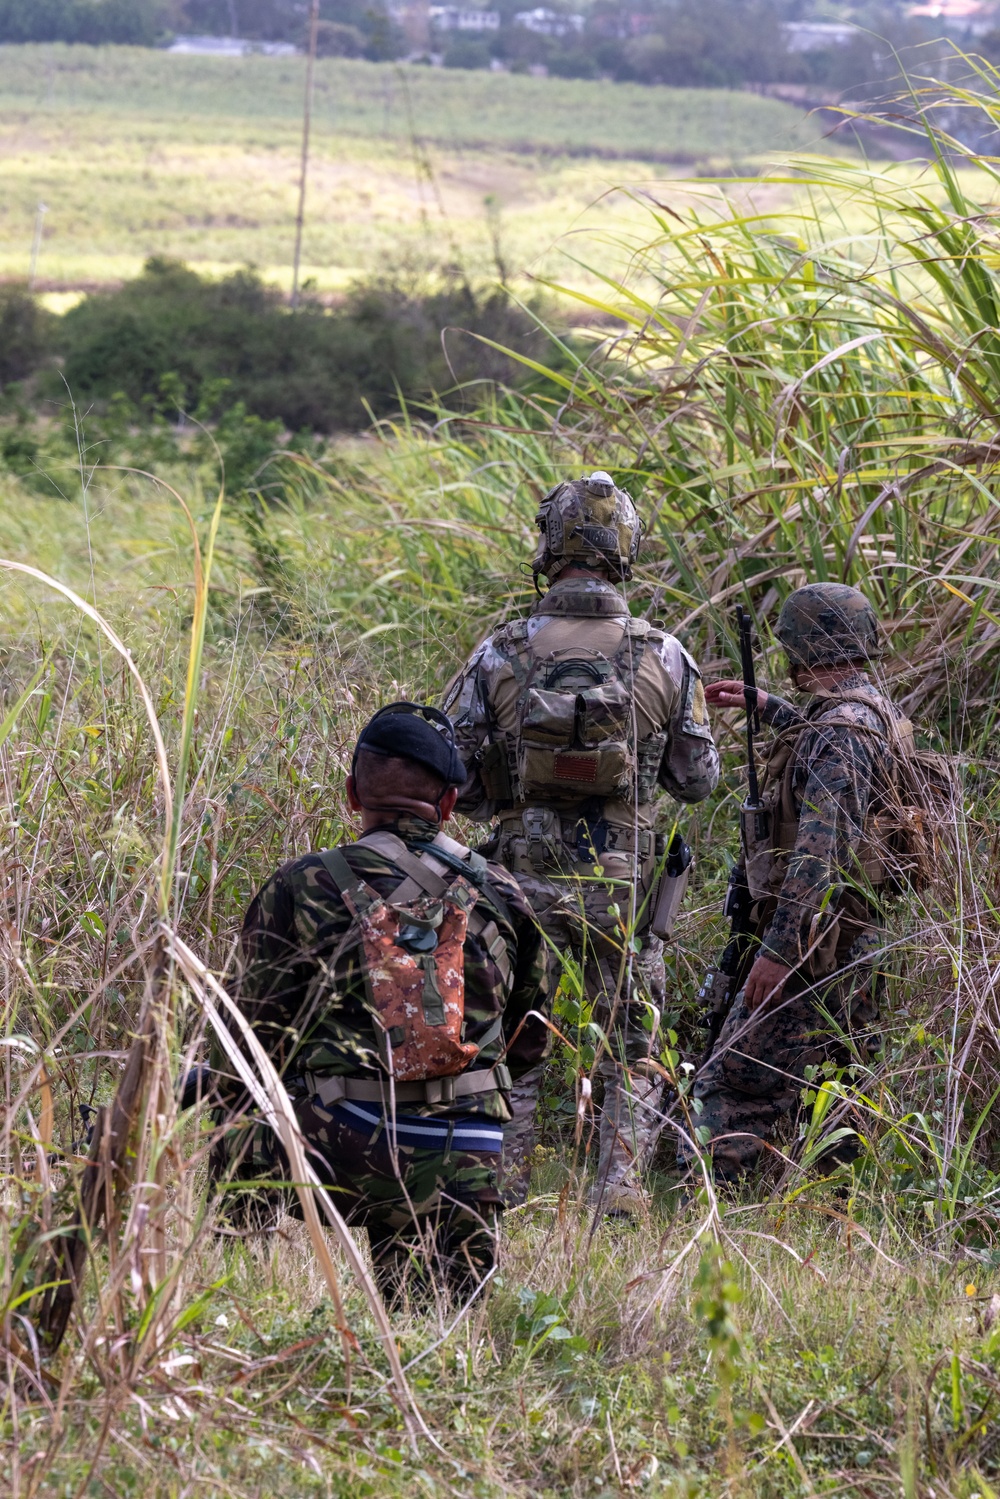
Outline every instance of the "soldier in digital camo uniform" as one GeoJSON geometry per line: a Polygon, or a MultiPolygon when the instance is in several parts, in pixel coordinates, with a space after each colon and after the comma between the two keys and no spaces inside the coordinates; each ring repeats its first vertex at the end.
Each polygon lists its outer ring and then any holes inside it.
{"type": "MultiPolygon", "coordinates": [[[[710,1058],[695,1082],[694,1095],[702,1107],[696,1122],[709,1129],[716,1177],[734,1182],[757,1165],[768,1143],[789,1134],[810,1065],[844,1066],[851,1058],[851,1040],[861,1045],[877,1014],[879,979],[874,962],[884,940],[878,893],[888,877],[879,834],[880,821],[893,799],[893,756],[913,729],[869,677],[868,666],[879,655],[879,622],[865,595],[846,585],[823,583],[796,589],[782,607],[775,631],[788,657],[792,682],[805,699],[801,708],[760,690],[759,716],[775,732],[765,770],[761,799],[767,811],[767,837],[758,840],[752,815],[743,815],[743,855],[760,945],[710,1058]]],[[[708,702],[723,708],[744,708],[744,684],[726,680],[707,687],[708,702]]]]}
{"type": "MultiPolygon", "coordinates": [[[[649,1061],[659,1050],[658,1026],[665,985],[662,942],[648,934],[651,887],[664,845],[654,826],[660,789],[684,804],[702,801],[717,785],[719,764],[697,665],[674,637],[633,616],[618,585],[630,578],[643,530],[631,498],[602,472],[557,486],[542,500],[537,519],[541,535],[532,571],[551,585],[527,617],[507,622],[479,646],[444,699],[470,772],[457,807],[477,820],[496,820],[495,857],[514,873],[555,948],[583,960],[585,995],[595,1003],[595,1019],[609,1033],[611,1050],[598,1061],[604,1088],[595,1199],[609,1212],[632,1212],[644,1199],[635,1167],[647,1163],[659,1131],[662,1082],[649,1061]],[[642,954],[630,964],[623,931],[635,916],[642,954]]],[[[523,1077],[513,1096],[514,1121],[504,1136],[504,1181],[508,1200],[521,1201],[527,1193],[541,1068],[523,1077]]]]}
{"type": "MultiPolygon", "coordinates": [[[[286,1082],[313,1163],[348,1221],[367,1227],[377,1276],[394,1295],[411,1270],[421,1276],[429,1261],[457,1295],[465,1294],[494,1264],[501,1199],[496,1174],[512,1079],[540,1063],[549,1033],[528,1011],[547,1011],[550,959],[516,880],[443,833],[465,774],[448,720],[435,709],[397,703],[376,715],[360,736],[346,790],[350,807],[362,816],[363,835],[340,849],[300,856],[282,865],[251,903],[244,922],[239,1004],[286,1082]],[[418,1039],[437,1050],[410,1067],[410,1076],[447,1068],[454,1074],[388,1085],[387,1072],[407,1076],[398,1066],[406,1036],[391,1023],[420,1008],[421,995],[400,994],[395,1017],[384,1009],[399,970],[383,965],[360,940],[355,907],[380,920],[365,935],[388,952],[387,925],[406,907],[391,953],[419,975],[426,1021],[418,1039]],[[460,972],[428,965],[450,919],[460,972]],[[461,946],[462,920],[447,904],[456,891],[469,925],[461,946]],[[452,1016],[449,1006],[454,986],[464,993],[464,1015],[452,1016]],[[387,1068],[386,1036],[398,1049],[387,1068]],[[450,1040],[442,1022],[456,1021],[450,1040]],[[375,1006],[388,1029],[372,1020],[375,1006]]],[[[281,1175],[271,1134],[250,1118],[227,1137],[227,1158],[242,1178],[281,1175]]]]}

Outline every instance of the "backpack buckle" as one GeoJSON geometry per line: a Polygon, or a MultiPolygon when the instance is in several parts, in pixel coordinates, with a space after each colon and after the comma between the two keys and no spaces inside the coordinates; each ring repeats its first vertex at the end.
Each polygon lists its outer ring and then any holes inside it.
{"type": "Polygon", "coordinates": [[[454,1103],[456,1094],[454,1076],[448,1076],[429,1080],[425,1084],[425,1102],[430,1105],[445,1104],[449,1105],[454,1103]]]}
{"type": "Polygon", "coordinates": [[[523,814],[522,819],[529,861],[536,872],[541,873],[552,860],[551,850],[556,822],[555,815],[550,809],[538,808],[529,808],[523,814]]]}

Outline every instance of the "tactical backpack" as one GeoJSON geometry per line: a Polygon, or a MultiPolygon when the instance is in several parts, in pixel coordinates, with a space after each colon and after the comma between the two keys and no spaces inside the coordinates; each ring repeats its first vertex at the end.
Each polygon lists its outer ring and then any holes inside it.
{"type": "Polygon", "coordinates": [[[887,742],[891,767],[889,784],[881,789],[882,797],[866,821],[858,853],[859,872],[868,886],[893,894],[926,891],[941,880],[955,844],[955,825],[962,798],[953,765],[945,755],[916,748],[911,720],[896,717],[890,704],[866,693],[849,691],[815,696],[826,716],[820,724],[797,725],[779,735],[766,764],[770,793],[763,840],[756,832],[759,819],[752,811],[741,816],[741,829],[749,889],[754,900],[780,894],[789,857],[797,838],[799,817],[795,809],[792,780],[797,748],[803,734],[815,727],[842,725],[861,735],[877,735],[887,742]],[[857,703],[875,712],[882,721],[881,732],[852,720],[829,716],[831,710],[844,703],[857,703]]]}
{"type": "Polygon", "coordinates": [[[898,895],[908,890],[921,894],[940,882],[950,865],[956,846],[956,826],[962,802],[961,789],[954,763],[944,754],[916,747],[913,723],[908,719],[895,717],[889,704],[861,693],[847,692],[830,696],[830,702],[862,702],[881,716],[890,748],[892,763],[892,782],[885,802],[872,819],[871,854],[874,864],[882,863],[882,883],[898,895]]]}
{"type": "Polygon", "coordinates": [[[571,658],[560,652],[537,657],[530,649],[527,622],[521,619],[502,629],[494,643],[503,651],[517,682],[516,726],[509,738],[491,730],[491,741],[482,757],[482,774],[486,793],[500,803],[577,801],[589,797],[649,801],[666,740],[664,734],[654,735],[637,747],[634,714],[634,681],[651,629],[648,620],[624,617],[622,641],[614,655],[578,649],[571,658]]]}
{"type": "MultiPolygon", "coordinates": [[[[388,1075],[401,1084],[462,1074],[499,1033],[503,1022],[499,1018],[477,1044],[465,1041],[465,996],[464,945],[471,922],[506,981],[511,973],[505,942],[495,922],[474,913],[486,865],[481,857],[463,849],[465,870],[447,883],[392,834],[375,832],[365,839],[409,875],[389,896],[382,896],[353,871],[339,848],[326,851],[321,858],[354,920],[353,929],[359,934],[367,999],[382,1062],[388,1075]]],[[[433,846],[433,857],[462,868],[459,860],[445,847],[433,846]]],[[[491,902],[502,907],[500,899],[491,892],[491,902]]]]}

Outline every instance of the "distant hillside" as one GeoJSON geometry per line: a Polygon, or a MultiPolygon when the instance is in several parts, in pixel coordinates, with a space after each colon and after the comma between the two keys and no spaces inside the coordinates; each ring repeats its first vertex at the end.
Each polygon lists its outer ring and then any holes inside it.
{"type": "MultiPolygon", "coordinates": [[[[315,118],[320,129],[383,139],[420,138],[455,147],[495,146],[517,151],[541,151],[691,164],[705,158],[738,159],[815,143],[822,132],[800,109],[775,100],[722,90],[682,90],[328,59],[317,65],[315,118]]],[[[292,120],[302,113],[303,63],[302,59],[189,57],[135,48],[90,48],[55,45],[0,48],[0,111],[28,109],[41,118],[59,116],[68,110],[111,111],[158,118],[208,116],[247,120],[292,120]]]]}

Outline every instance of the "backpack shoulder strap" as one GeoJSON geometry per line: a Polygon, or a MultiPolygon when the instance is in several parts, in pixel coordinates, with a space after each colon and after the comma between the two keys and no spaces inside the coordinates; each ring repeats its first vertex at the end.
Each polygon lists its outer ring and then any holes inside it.
{"type": "Polygon", "coordinates": [[[322,860],[345,904],[354,916],[368,909],[380,899],[376,892],[352,870],[342,851],[338,846],[321,852],[319,856],[322,860]]]}
{"type": "Polygon", "coordinates": [[[651,630],[650,622],[643,618],[638,618],[630,615],[623,623],[623,633],[622,640],[612,659],[612,664],[620,678],[632,682],[637,674],[651,630]]]}
{"type": "MultiPolygon", "coordinates": [[[[869,694],[855,690],[818,696],[817,700],[834,708],[840,703],[855,703],[869,709],[879,717],[891,748],[898,754],[909,755],[915,753],[914,728],[912,721],[905,717],[898,717],[891,702],[881,696],[873,697],[869,694]]],[[[862,733],[874,731],[864,725],[851,722],[849,726],[862,733]]]]}

